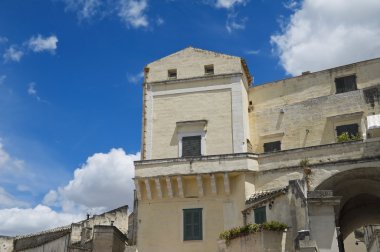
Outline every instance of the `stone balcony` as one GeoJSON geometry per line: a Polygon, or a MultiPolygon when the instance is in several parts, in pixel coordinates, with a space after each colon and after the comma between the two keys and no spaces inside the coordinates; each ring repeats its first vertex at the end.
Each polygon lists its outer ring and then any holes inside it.
{"type": "Polygon", "coordinates": [[[380,138],[375,139],[370,139],[363,141],[363,140],[329,144],[293,149],[276,152],[259,154],[258,157],[259,171],[265,171],[278,169],[295,167],[300,166],[301,161],[306,160],[310,165],[314,166],[343,163],[362,162],[380,159],[380,138]]]}
{"type": "Polygon", "coordinates": [[[380,158],[380,139],[372,139],[364,141],[353,141],[341,143],[337,143],[300,148],[268,153],[257,154],[251,153],[241,153],[205,156],[190,158],[173,158],[135,161],[135,174],[136,178],[156,177],[161,176],[188,175],[248,171],[264,171],[299,166],[301,161],[307,159],[310,164],[315,165],[321,165],[329,163],[350,162],[380,158]]]}
{"type": "MultiPolygon", "coordinates": [[[[301,162],[307,160],[307,164],[313,167],[324,166],[330,166],[336,169],[338,164],[355,164],[367,162],[366,165],[374,161],[373,165],[378,165],[380,158],[380,139],[363,140],[315,146],[308,147],[261,154],[247,153],[240,153],[204,156],[191,158],[175,158],[135,161],[135,184],[138,198],[151,199],[157,198],[188,197],[214,195],[221,192],[225,195],[231,194],[231,188],[230,184],[233,183],[233,178],[240,172],[264,173],[268,171],[275,173],[284,169],[293,169],[298,170],[301,166],[301,162]],[[194,190],[185,190],[191,186],[194,190]]],[[[287,179],[284,183],[288,183],[287,179]]]]}
{"type": "Polygon", "coordinates": [[[135,161],[135,174],[136,178],[140,178],[162,176],[187,175],[191,175],[213,173],[235,172],[242,171],[257,171],[258,169],[257,154],[249,153],[235,153],[237,154],[214,155],[189,158],[177,158],[161,159],[149,160],[135,161]]]}

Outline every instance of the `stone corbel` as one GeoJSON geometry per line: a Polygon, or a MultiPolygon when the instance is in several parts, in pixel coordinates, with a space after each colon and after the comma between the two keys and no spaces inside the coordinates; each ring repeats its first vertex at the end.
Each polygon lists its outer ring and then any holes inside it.
{"type": "Polygon", "coordinates": [[[224,173],[224,188],[226,195],[229,195],[230,193],[230,186],[228,173],[224,173]]]}
{"type": "Polygon", "coordinates": [[[166,177],[166,181],[168,193],[169,198],[173,198],[173,192],[172,188],[171,179],[170,177],[166,177]]]}
{"type": "Polygon", "coordinates": [[[149,180],[147,177],[144,182],[145,182],[146,189],[147,195],[147,199],[150,200],[152,199],[151,189],[150,188],[149,180]]]}
{"type": "Polygon", "coordinates": [[[214,174],[210,174],[210,178],[211,190],[212,194],[216,195],[217,194],[216,181],[215,176],[214,174]]]}
{"type": "Polygon", "coordinates": [[[182,178],[181,176],[177,176],[178,191],[179,197],[183,198],[184,196],[183,187],[182,178]]]}
{"type": "Polygon", "coordinates": [[[202,177],[201,175],[197,175],[196,179],[197,181],[198,189],[198,193],[199,197],[203,197],[204,196],[204,192],[203,187],[202,177]]]}
{"type": "Polygon", "coordinates": [[[155,182],[157,194],[158,198],[162,199],[160,198],[162,198],[162,193],[161,186],[159,178],[155,178],[155,182]]]}

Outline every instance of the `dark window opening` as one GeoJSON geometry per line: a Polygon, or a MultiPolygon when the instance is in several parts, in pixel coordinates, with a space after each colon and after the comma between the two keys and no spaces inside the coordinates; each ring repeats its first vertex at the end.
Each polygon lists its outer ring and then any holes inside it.
{"type": "Polygon", "coordinates": [[[335,79],[336,91],[336,93],[342,93],[357,90],[356,80],[356,76],[354,75],[349,75],[351,76],[347,76],[338,78],[335,79]]]}
{"type": "Polygon", "coordinates": [[[175,69],[172,69],[168,70],[168,78],[171,79],[176,79],[177,77],[177,70],[175,69]]]}
{"type": "Polygon", "coordinates": [[[206,65],[204,66],[205,72],[205,74],[208,75],[213,75],[214,73],[214,65],[206,65]]]}
{"type": "Polygon", "coordinates": [[[281,141],[274,141],[276,142],[272,142],[264,143],[264,152],[268,152],[279,151],[281,150],[281,141]]]}
{"type": "Polygon", "coordinates": [[[351,137],[354,137],[358,135],[359,133],[359,128],[358,124],[347,124],[349,125],[345,125],[337,126],[336,129],[337,136],[339,136],[343,134],[344,133],[349,133],[347,134],[351,137]]]}
{"type": "Polygon", "coordinates": [[[261,224],[265,222],[266,222],[266,206],[265,206],[258,208],[254,209],[255,223],[257,224],[261,224]]]}
{"type": "Polygon", "coordinates": [[[182,140],[182,157],[188,157],[201,156],[201,136],[199,135],[200,136],[195,136],[183,137],[182,140]]]}
{"type": "Polygon", "coordinates": [[[184,209],[183,211],[184,239],[185,241],[192,240],[202,240],[202,210],[203,209],[200,208],[196,209],[184,209]]]}

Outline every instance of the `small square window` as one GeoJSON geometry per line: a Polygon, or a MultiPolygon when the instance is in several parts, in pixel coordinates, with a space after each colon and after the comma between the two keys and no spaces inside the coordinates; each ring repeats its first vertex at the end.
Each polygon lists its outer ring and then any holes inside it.
{"type": "Polygon", "coordinates": [[[201,156],[201,136],[200,135],[196,136],[182,137],[182,157],[192,157],[201,156]]]}
{"type": "Polygon", "coordinates": [[[203,239],[202,230],[202,208],[198,208],[196,209],[183,209],[183,237],[184,241],[195,240],[201,240],[203,239]]]}
{"type": "Polygon", "coordinates": [[[171,69],[169,70],[168,71],[168,78],[171,79],[176,79],[177,77],[177,69],[171,69]]]}
{"type": "Polygon", "coordinates": [[[265,206],[258,208],[254,209],[255,223],[257,224],[261,224],[265,222],[266,222],[266,206],[265,206]]]}
{"type": "Polygon", "coordinates": [[[280,151],[281,149],[281,141],[274,141],[276,142],[272,142],[264,143],[264,152],[269,152],[280,151]]]}
{"type": "Polygon", "coordinates": [[[349,75],[351,76],[347,76],[338,78],[335,79],[336,91],[336,93],[342,93],[357,90],[356,80],[356,76],[354,75],[349,75]]]}
{"type": "Polygon", "coordinates": [[[205,75],[213,75],[214,73],[214,65],[210,64],[212,65],[205,65],[204,67],[205,71],[205,75]]]}

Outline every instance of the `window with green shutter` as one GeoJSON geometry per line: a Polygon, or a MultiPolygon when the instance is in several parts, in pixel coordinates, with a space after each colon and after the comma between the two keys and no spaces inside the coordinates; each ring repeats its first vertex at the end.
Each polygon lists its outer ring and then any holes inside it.
{"type": "Polygon", "coordinates": [[[199,135],[200,136],[195,136],[183,137],[182,140],[182,157],[194,157],[201,156],[201,136],[199,135]]]}
{"type": "Polygon", "coordinates": [[[201,207],[196,209],[184,209],[183,212],[183,219],[184,235],[184,239],[185,241],[192,240],[202,240],[202,211],[201,207]]]}
{"type": "Polygon", "coordinates": [[[255,223],[257,224],[261,224],[265,222],[266,222],[266,206],[265,206],[258,208],[254,209],[255,223]]]}

